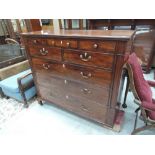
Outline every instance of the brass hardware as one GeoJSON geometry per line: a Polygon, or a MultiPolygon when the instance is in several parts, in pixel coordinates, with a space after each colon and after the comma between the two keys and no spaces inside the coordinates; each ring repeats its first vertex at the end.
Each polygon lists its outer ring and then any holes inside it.
{"type": "Polygon", "coordinates": [[[55,42],[53,40],[52,42],[52,46],[54,46],[55,42]]]}
{"type": "Polygon", "coordinates": [[[50,66],[49,64],[43,64],[43,68],[47,70],[51,67],[50,66]]]}
{"type": "Polygon", "coordinates": [[[33,44],[34,42],[36,45],[37,41],[38,40],[33,40],[33,44]]]}
{"type": "Polygon", "coordinates": [[[88,108],[87,110],[86,106],[83,105],[81,106],[84,111],[88,111],[88,108]]]}
{"type": "Polygon", "coordinates": [[[91,90],[87,89],[88,88],[84,88],[80,90],[85,94],[89,94],[92,93],[91,90]]]}
{"type": "Polygon", "coordinates": [[[85,61],[85,62],[90,60],[91,59],[91,55],[90,55],[86,52],[82,54],[80,54],[80,56],[81,60],[85,61]]]}
{"type": "Polygon", "coordinates": [[[96,50],[98,48],[98,44],[94,44],[93,46],[96,50]]]}
{"type": "Polygon", "coordinates": [[[67,47],[70,47],[70,43],[68,42],[66,43],[67,47]]]}
{"type": "Polygon", "coordinates": [[[84,79],[85,77],[86,79],[91,77],[92,76],[91,73],[85,74],[87,73],[82,72],[80,73],[84,79]]]}
{"type": "Polygon", "coordinates": [[[40,49],[41,56],[42,55],[44,56],[48,54],[48,51],[43,48],[44,49],[40,49]]]}
{"type": "Polygon", "coordinates": [[[61,48],[62,46],[62,40],[61,42],[61,48]]]}

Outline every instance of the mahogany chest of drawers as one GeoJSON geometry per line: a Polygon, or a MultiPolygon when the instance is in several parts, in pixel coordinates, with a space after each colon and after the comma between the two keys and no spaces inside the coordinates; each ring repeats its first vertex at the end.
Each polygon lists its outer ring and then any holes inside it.
{"type": "Polygon", "coordinates": [[[122,69],[124,62],[124,57],[127,51],[128,43],[133,34],[133,31],[125,31],[113,30],[109,31],[93,30],[61,30],[56,32],[50,31],[31,32],[22,34],[22,38],[25,45],[28,57],[33,73],[39,101],[45,101],[49,102],[78,115],[102,124],[111,128],[113,128],[114,122],[118,112],[121,93],[121,89],[123,84],[122,77],[122,69]]]}

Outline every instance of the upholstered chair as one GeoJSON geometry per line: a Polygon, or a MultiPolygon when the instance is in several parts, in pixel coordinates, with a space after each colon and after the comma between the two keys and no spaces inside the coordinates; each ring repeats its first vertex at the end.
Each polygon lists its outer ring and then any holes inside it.
{"type": "MultiPolygon", "coordinates": [[[[128,92],[129,88],[128,90],[129,86],[131,90],[132,91],[135,98],[135,103],[137,103],[139,107],[136,110],[136,116],[134,128],[132,134],[135,134],[141,131],[155,127],[155,101],[152,97],[152,92],[150,86],[153,87],[155,87],[155,82],[151,81],[146,81],[143,75],[143,71],[142,70],[139,62],[137,57],[135,53],[131,53],[133,54],[129,55],[126,61],[126,66],[128,73],[128,79],[127,83],[126,92],[128,92]],[[137,119],[139,115],[138,114],[139,110],[140,112],[140,116],[144,122],[145,124],[144,126],[137,128],[137,119]]],[[[127,96],[127,93],[126,94],[127,96]]]]}

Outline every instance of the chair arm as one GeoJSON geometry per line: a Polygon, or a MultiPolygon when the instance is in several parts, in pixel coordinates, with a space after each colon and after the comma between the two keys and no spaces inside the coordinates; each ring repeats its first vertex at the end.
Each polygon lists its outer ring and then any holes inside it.
{"type": "Polygon", "coordinates": [[[7,44],[18,44],[19,46],[19,43],[15,40],[10,38],[6,38],[5,40],[7,44]]]}
{"type": "Polygon", "coordinates": [[[148,81],[148,83],[151,87],[155,87],[155,82],[153,81],[148,80],[147,83],[148,81]]]}
{"type": "Polygon", "coordinates": [[[25,90],[26,90],[34,86],[34,82],[33,79],[27,83],[26,84],[22,84],[22,80],[26,78],[27,77],[33,73],[31,72],[29,73],[28,73],[22,76],[17,79],[19,89],[24,91],[25,90]]]}
{"type": "Polygon", "coordinates": [[[144,101],[142,103],[142,107],[147,110],[150,111],[155,111],[155,104],[144,101]]]}

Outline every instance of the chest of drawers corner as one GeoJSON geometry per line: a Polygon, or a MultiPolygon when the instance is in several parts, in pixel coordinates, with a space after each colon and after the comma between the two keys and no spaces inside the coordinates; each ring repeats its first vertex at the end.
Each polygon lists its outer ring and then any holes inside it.
{"type": "Polygon", "coordinates": [[[124,56],[125,56],[128,43],[134,31],[119,31],[111,30],[113,31],[87,30],[62,30],[57,32],[52,31],[50,32],[34,32],[22,34],[22,38],[25,46],[34,77],[35,84],[37,89],[38,98],[56,105],[59,107],[74,113],[78,115],[109,127],[113,128],[114,123],[119,107],[118,105],[120,97],[122,93],[120,88],[123,86],[122,75],[122,69],[124,62],[124,56]]]}

